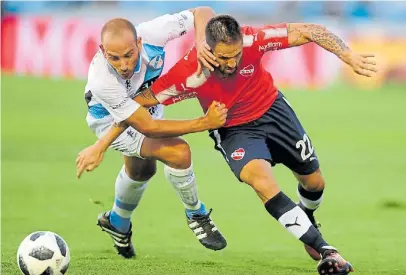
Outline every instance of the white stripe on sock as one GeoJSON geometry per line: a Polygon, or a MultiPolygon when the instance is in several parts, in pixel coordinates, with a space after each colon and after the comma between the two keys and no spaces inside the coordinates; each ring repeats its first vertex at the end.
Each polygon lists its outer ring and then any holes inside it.
{"type": "MultiPolygon", "coordinates": [[[[119,200],[123,204],[134,206],[133,209],[139,204],[142,197],[147,186],[148,181],[134,181],[127,175],[124,164],[116,180],[115,187],[115,200],[119,200]]],[[[117,213],[120,217],[125,218],[130,218],[134,210],[128,210],[121,208],[114,203],[112,210],[117,213]]]]}
{"type": "Polygon", "coordinates": [[[296,206],[291,210],[283,214],[278,220],[284,227],[298,239],[300,239],[309,229],[312,224],[305,213],[300,207],[296,206]]]}
{"type": "Polygon", "coordinates": [[[301,203],[308,209],[312,210],[316,210],[319,206],[323,200],[324,194],[317,200],[315,201],[313,201],[303,197],[300,193],[298,189],[297,191],[297,194],[299,198],[301,203]]]}
{"type": "Polygon", "coordinates": [[[125,218],[130,218],[133,212],[134,211],[131,211],[125,210],[117,206],[115,202],[112,209],[112,210],[120,216],[120,217],[125,218]]]}

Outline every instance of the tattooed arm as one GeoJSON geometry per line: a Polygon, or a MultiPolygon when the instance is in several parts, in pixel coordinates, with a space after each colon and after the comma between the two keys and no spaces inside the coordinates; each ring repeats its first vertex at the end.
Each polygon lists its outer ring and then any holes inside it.
{"type": "MultiPolygon", "coordinates": [[[[115,140],[127,129],[129,125],[124,121],[118,123],[113,123],[112,127],[111,127],[103,137],[97,140],[95,144],[84,149],[79,153],[76,160],[77,170],[77,176],[79,179],[84,171],[91,171],[98,167],[98,166],[102,161],[104,157],[104,153],[115,140]]],[[[143,107],[150,107],[159,104],[151,90],[148,88],[146,88],[133,99],[143,107]]]]}
{"type": "MultiPolygon", "coordinates": [[[[132,99],[142,106],[147,108],[150,107],[160,104],[160,103],[155,97],[154,93],[148,88],[147,88],[143,90],[132,99]]],[[[128,126],[124,121],[119,124],[114,123],[113,127],[111,128],[115,128],[116,133],[114,136],[112,133],[112,137],[117,136],[123,132],[127,127],[128,129],[128,126]]]]}
{"type": "Polygon", "coordinates": [[[310,24],[292,23],[287,25],[288,33],[288,42],[290,47],[299,46],[310,42],[314,42],[320,46],[331,52],[335,54],[339,57],[351,50],[348,47],[343,40],[336,35],[325,28],[324,26],[315,24],[310,24]]]}
{"type": "Polygon", "coordinates": [[[141,106],[146,107],[151,107],[160,104],[160,103],[155,97],[154,93],[148,88],[142,90],[133,100],[140,104],[141,106]]]}
{"type": "Polygon", "coordinates": [[[344,62],[351,66],[356,73],[364,76],[371,77],[373,72],[376,72],[376,64],[373,54],[358,54],[352,51],[345,43],[342,39],[321,25],[316,24],[296,23],[287,24],[288,34],[288,39],[289,47],[299,46],[311,42],[313,42],[322,47],[328,51],[333,53],[344,62]]]}

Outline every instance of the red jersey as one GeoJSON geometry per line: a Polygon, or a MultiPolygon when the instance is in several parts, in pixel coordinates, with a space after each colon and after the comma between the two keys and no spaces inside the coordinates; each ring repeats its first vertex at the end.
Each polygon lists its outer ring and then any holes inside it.
{"type": "Polygon", "coordinates": [[[224,127],[229,127],[244,124],[257,119],[263,115],[271,106],[275,100],[278,94],[277,89],[274,84],[272,76],[262,66],[261,59],[265,52],[275,50],[283,49],[288,47],[287,27],[286,24],[279,24],[266,26],[262,28],[244,27],[241,28],[243,35],[243,44],[242,57],[235,74],[226,78],[222,78],[210,73],[206,68],[201,75],[197,75],[196,72],[198,66],[196,49],[194,47],[164,75],[155,81],[151,88],[158,101],[165,105],[169,105],[188,98],[192,98],[196,97],[199,101],[205,113],[213,101],[224,103],[229,110],[227,120],[224,127]]]}

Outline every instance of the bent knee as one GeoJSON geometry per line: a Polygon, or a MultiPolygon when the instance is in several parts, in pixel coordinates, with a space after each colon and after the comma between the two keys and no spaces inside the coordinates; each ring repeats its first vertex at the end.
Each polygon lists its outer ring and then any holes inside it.
{"type": "Polygon", "coordinates": [[[319,168],[318,170],[309,175],[301,175],[299,176],[299,180],[302,185],[307,191],[314,192],[323,190],[325,187],[325,180],[319,168]]]}
{"type": "Polygon", "coordinates": [[[167,154],[170,155],[171,161],[173,168],[182,169],[186,169],[190,167],[191,165],[191,152],[189,144],[186,141],[182,140],[183,141],[179,143],[172,147],[171,147],[170,151],[172,151],[167,154]]]}
{"type": "Polygon", "coordinates": [[[126,172],[127,174],[132,180],[137,181],[146,181],[150,179],[155,175],[157,170],[155,162],[154,164],[142,165],[142,166],[127,168],[126,166],[126,172]]]}
{"type": "Polygon", "coordinates": [[[263,190],[277,189],[277,184],[272,172],[271,165],[267,161],[263,160],[254,160],[245,165],[240,174],[241,180],[252,187],[252,188],[258,192],[265,191],[263,190]]]}

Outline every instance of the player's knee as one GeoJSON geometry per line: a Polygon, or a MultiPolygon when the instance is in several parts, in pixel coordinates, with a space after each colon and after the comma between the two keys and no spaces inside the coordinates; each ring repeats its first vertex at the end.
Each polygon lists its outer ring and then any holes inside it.
{"type": "Polygon", "coordinates": [[[325,187],[325,181],[323,176],[321,173],[321,172],[319,168],[318,170],[309,175],[304,176],[300,176],[300,181],[302,185],[307,191],[314,192],[320,191],[324,189],[325,187]]]}
{"type": "Polygon", "coordinates": [[[156,165],[146,165],[140,168],[126,169],[126,171],[128,175],[132,180],[137,181],[146,181],[152,178],[156,173],[156,165]]]}
{"type": "Polygon", "coordinates": [[[309,192],[310,191],[314,192],[324,190],[325,186],[325,182],[323,177],[321,176],[311,180],[313,181],[309,183],[306,188],[309,192]]]}
{"type": "Polygon", "coordinates": [[[240,176],[241,180],[252,187],[258,194],[261,194],[261,198],[264,197],[268,199],[274,195],[279,192],[279,189],[275,179],[273,176],[271,168],[269,163],[264,160],[253,160],[246,165],[242,170],[240,176]]]}
{"type": "Polygon", "coordinates": [[[182,140],[184,142],[181,142],[175,146],[173,148],[170,153],[172,161],[172,167],[178,169],[186,169],[190,167],[191,165],[191,152],[190,147],[187,142],[182,140]]]}

